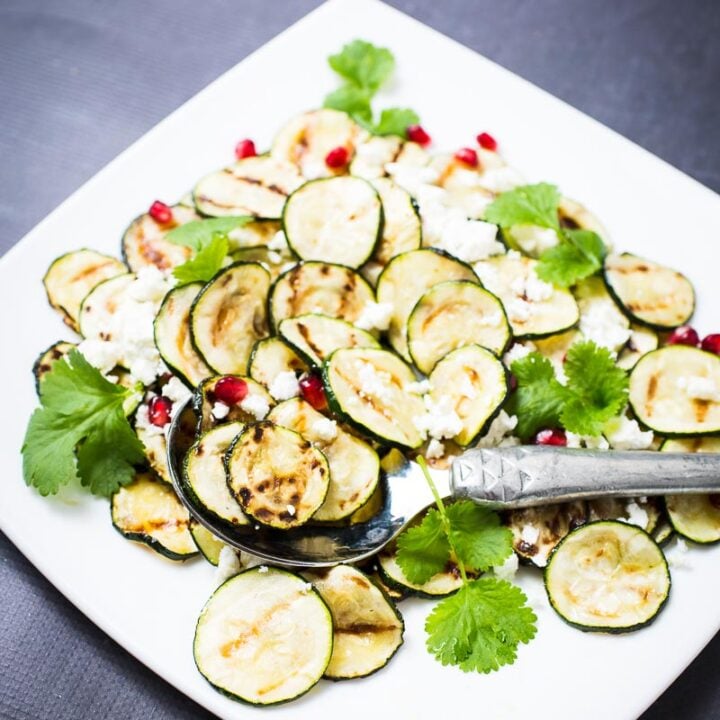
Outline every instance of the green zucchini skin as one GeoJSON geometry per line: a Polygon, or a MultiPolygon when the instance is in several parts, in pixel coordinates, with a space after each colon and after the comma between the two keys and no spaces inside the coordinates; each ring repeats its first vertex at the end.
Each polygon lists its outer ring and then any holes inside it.
{"type": "Polygon", "coordinates": [[[44,376],[51,370],[53,365],[59,360],[66,356],[72,350],[78,346],[74,343],[60,340],[52,344],[38,355],[33,365],[32,371],[35,381],[35,387],[39,396],[41,382],[44,376]]]}
{"type": "Polygon", "coordinates": [[[212,533],[197,521],[191,518],[190,525],[190,532],[197,547],[201,555],[212,565],[216,567],[219,562],[219,552],[220,548],[213,547],[213,543],[219,543],[220,547],[225,544],[213,536],[212,533]]]}

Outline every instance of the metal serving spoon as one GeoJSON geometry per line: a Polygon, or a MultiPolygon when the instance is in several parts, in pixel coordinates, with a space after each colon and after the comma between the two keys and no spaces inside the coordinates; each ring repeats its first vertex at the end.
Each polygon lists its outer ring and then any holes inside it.
{"type": "MultiPolygon", "coordinates": [[[[655,495],[720,492],[720,454],[664,453],[641,451],[601,451],[540,446],[519,446],[470,450],[453,460],[450,471],[433,471],[433,479],[441,497],[466,498],[499,509],[517,508],[597,497],[631,497],[655,495]]],[[[418,464],[407,460],[391,472],[382,472],[383,506],[368,522],[339,526],[307,525],[291,530],[276,530],[256,525],[238,526],[211,518],[188,492],[182,473],[183,458],[191,442],[185,429],[197,419],[189,403],[175,417],[168,433],[168,464],[175,490],[192,515],[210,531],[228,544],[270,562],[299,567],[321,567],[366,559],[391,541],[420,512],[433,503],[433,496],[418,464]]]]}

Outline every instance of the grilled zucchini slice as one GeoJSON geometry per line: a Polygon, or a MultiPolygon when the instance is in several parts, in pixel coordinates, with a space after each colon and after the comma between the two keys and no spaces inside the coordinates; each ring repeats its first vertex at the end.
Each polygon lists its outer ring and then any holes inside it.
{"type": "Polygon", "coordinates": [[[193,303],[190,315],[191,336],[194,347],[207,366],[215,372],[228,374],[245,372],[252,349],[257,340],[267,336],[267,298],[270,286],[270,275],[260,264],[239,262],[224,268],[200,291],[193,303]]]}
{"type": "Polygon", "coordinates": [[[211,565],[216,566],[218,565],[221,551],[225,543],[217,537],[200,523],[192,518],[191,518],[189,527],[191,535],[198,549],[202,555],[211,565]]]}
{"type": "Polygon", "coordinates": [[[209,377],[200,384],[195,393],[194,400],[195,411],[199,418],[198,423],[198,432],[204,432],[218,424],[238,421],[244,423],[251,423],[264,418],[263,413],[259,409],[267,407],[266,412],[274,405],[274,400],[264,387],[251,378],[244,376],[234,375],[233,377],[243,380],[248,385],[248,393],[243,401],[230,407],[225,418],[217,419],[212,412],[217,399],[214,390],[216,385],[224,376],[217,376],[209,377]]]}
{"type": "Polygon", "coordinates": [[[588,521],[605,520],[619,520],[635,524],[651,535],[655,530],[662,517],[661,507],[657,498],[646,497],[642,498],[598,498],[588,501],[588,521]],[[634,512],[637,513],[637,521],[634,516],[634,512]]]}
{"type": "Polygon", "coordinates": [[[630,336],[627,342],[618,355],[617,365],[625,370],[631,370],[642,356],[658,348],[659,343],[659,339],[657,334],[654,330],[640,326],[632,326],[630,336]]]}
{"type": "Polygon", "coordinates": [[[205,605],[198,620],[193,645],[194,659],[199,671],[216,689],[233,698],[255,705],[271,705],[295,699],[312,688],[325,672],[333,652],[333,628],[330,610],[317,592],[303,578],[278,568],[255,567],[235,575],[218,588],[205,605]]]}
{"type": "Polygon", "coordinates": [[[250,426],[238,436],[229,449],[226,458],[229,489],[245,513],[264,525],[282,529],[297,527],[307,522],[322,505],[328,492],[330,472],[326,458],[322,452],[296,432],[269,422],[261,422],[250,426]]]}
{"type": "Polygon", "coordinates": [[[74,343],[63,341],[59,341],[54,343],[40,354],[33,365],[33,373],[35,380],[36,389],[39,394],[40,385],[45,376],[49,373],[56,362],[64,357],[73,349],[78,346],[74,343]]]}
{"type": "Polygon", "coordinates": [[[518,339],[539,338],[567,331],[579,321],[578,305],[570,292],[539,280],[536,273],[537,261],[514,252],[505,255],[493,257],[475,264],[474,268],[484,286],[502,301],[514,336],[518,339]]]}
{"type": "Polygon", "coordinates": [[[129,286],[134,281],[136,276],[130,272],[104,280],[94,287],[83,300],[80,307],[78,319],[79,332],[85,338],[101,338],[105,340],[114,340],[109,331],[114,316],[117,312],[125,297],[129,286]]]}
{"type": "Polygon", "coordinates": [[[384,215],[384,223],[381,238],[373,256],[374,261],[383,265],[387,264],[392,258],[400,254],[421,248],[422,242],[422,224],[417,205],[408,192],[388,178],[379,178],[372,183],[381,199],[384,215]]]}
{"type": "Polygon", "coordinates": [[[428,374],[439,360],[455,349],[467,345],[476,344],[486,348],[497,354],[501,354],[509,344],[511,333],[502,303],[496,297],[476,283],[468,281],[447,281],[434,286],[422,296],[410,314],[407,326],[407,339],[409,352],[415,365],[421,372],[428,374]]]}
{"type": "Polygon", "coordinates": [[[194,208],[179,204],[172,207],[172,220],[168,223],[160,223],[151,217],[149,213],[142,214],[132,222],[123,235],[122,242],[122,257],[132,272],[137,272],[144,267],[153,265],[162,271],[166,271],[187,261],[192,255],[192,248],[171,243],[165,239],[166,234],[176,227],[200,219],[194,208]]]}
{"type": "Polygon", "coordinates": [[[177,497],[172,488],[149,473],[140,472],[129,485],[122,487],[113,494],[111,501],[111,511],[113,526],[128,539],[144,543],[157,552],[172,560],[184,560],[197,554],[197,549],[189,531],[190,516],[187,510],[177,497]]]}
{"type": "Polygon", "coordinates": [[[228,236],[229,244],[229,253],[234,253],[252,250],[267,249],[267,247],[281,229],[281,222],[273,220],[255,220],[239,226],[230,232],[228,236]]]}
{"type": "Polygon", "coordinates": [[[335,437],[329,437],[323,432],[329,420],[301,398],[293,398],[277,405],[268,416],[268,420],[299,433],[322,451],[326,457],[330,471],[330,482],[326,499],[312,518],[318,521],[335,521],[346,518],[365,505],[378,487],[380,464],[377,452],[367,443],[339,427],[335,428],[335,437]]]}
{"type": "Polygon", "coordinates": [[[604,278],[609,291],[623,310],[632,321],[659,330],[673,329],[688,322],[694,312],[695,298],[693,286],[685,276],[674,270],[629,253],[607,255],[604,265],[604,278]]]}
{"type": "Polygon", "coordinates": [[[373,335],[341,319],[315,314],[307,314],[282,320],[278,327],[279,334],[287,344],[291,347],[310,365],[320,366],[327,357],[338,348],[367,347],[381,347],[373,335]]]}
{"type": "Polygon", "coordinates": [[[600,277],[590,277],[579,282],[574,289],[574,293],[580,312],[579,329],[584,339],[593,341],[596,345],[605,347],[616,354],[628,341],[631,335],[630,323],[607,290],[603,281],[600,277]]]}
{"type": "Polygon", "coordinates": [[[429,395],[430,399],[439,405],[446,396],[450,398],[450,405],[456,412],[462,423],[462,430],[452,439],[462,446],[469,446],[482,435],[499,411],[509,392],[509,387],[506,369],[502,363],[492,352],[478,345],[469,345],[452,351],[436,364],[429,377],[432,389],[429,395]]]}
{"type": "Polygon", "coordinates": [[[307,182],[290,195],[284,207],[282,221],[288,245],[303,260],[328,262],[358,268],[371,257],[381,236],[383,224],[383,210],[379,195],[370,183],[362,179],[350,176],[341,176],[307,182]]]}
{"type": "Polygon", "coordinates": [[[352,323],[359,318],[366,304],[374,302],[375,298],[372,288],[360,275],[350,268],[339,265],[317,262],[305,262],[297,265],[281,275],[271,289],[269,303],[272,326],[277,328],[281,320],[309,313],[316,313],[340,318],[352,323]]]}
{"type": "Polygon", "coordinates": [[[391,303],[393,308],[388,334],[389,343],[408,362],[412,362],[407,345],[407,321],[413,309],[425,292],[440,282],[454,280],[477,281],[477,277],[470,266],[438,250],[427,248],[404,253],[393,258],[378,278],[377,287],[377,298],[379,303],[391,303]]]}
{"type": "Polygon", "coordinates": [[[236,500],[231,494],[228,486],[224,462],[226,454],[233,440],[241,433],[245,426],[242,422],[231,422],[214,428],[202,434],[187,452],[183,465],[183,478],[185,485],[197,501],[212,516],[234,525],[249,525],[249,520],[236,500]]]}
{"type": "Polygon", "coordinates": [[[250,215],[264,219],[280,219],[287,196],[302,184],[303,180],[293,165],[268,156],[256,156],[243,159],[231,166],[207,175],[198,182],[193,191],[193,196],[197,210],[203,215],[212,216],[233,216],[250,215]]]}
{"type": "Polygon", "coordinates": [[[372,136],[356,147],[355,154],[349,167],[350,174],[369,180],[373,180],[386,177],[387,174],[385,168],[386,163],[395,162],[402,149],[404,142],[399,136],[372,136]]]}
{"type": "Polygon", "coordinates": [[[570,533],[554,550],[545,572],[544,582],[551,605],[561,618],[573,626],[590,631],[623,632],[639,629],[655,619],[667,600],[670,590],[670,576],[666,560],[659,546],[648,534],[636,526],[616,521],[598,521],[583,526],[570,533]]]}
{"type": "Polygon", "coordinates": [[[404,574],[397,561],[395,545],[392,544],[380,552],[377,558],[380,577],[389,587],[403,593],[428,598],[435,598],[447,596],[457,591],[462,586],[463,581],[458,568],[451,560],[444,570],[431,578],[424,584],[411,583],[404,574]]]}
{"type": "Polygon", "coordinates": [[[663,435],[670,436],[690,436],[720,432],[720,357],[693,347],[680,345],[670,345],[649,353],[638,360],[630,375],[629,390],[629,403],[637,419],[646,426],[663,435]]]}
{"type": "Polygon", "coordinates": [[[94,287],[103,281],[115,276],[127,273],[127,267],[117,259],[89,249],[79,249],[65,254],[55,259],[49,267],[43,279],[44,285],[50,305],[61,313],[66,324],[74,330],[79,330],[79,314],[82,301],[94,287]]]}
{"type": "Polygon", "coordinates": [[[394,605],[376,585],[363,573],[354,567],[340,565],[324,572],[306,573],[307,577],[329,607],[333,618],[334,636],[333,650],[330,662],[325,672],[325,677],[335,680],[365,677],[385,666],[403,643],[404,622],[394,605]]]}
{"type": "Polygon", "coordinates": [[[161,433],[155,433],[139,425],[135,425],[135,431],[138,438],[144,446],[144,452],[147,463],[151,469],[155,472],[158,478],[167,484],[172,485],[172,481],[167,461],[167,443],[165,435],[161,433]]]}
{"type": "MultiPolygon", "coordinates": [[[[678,534],[695,543],[708,544],[720,541],[720,494],[687,495],[666,495],[665,506],[671,526],[678,534]]],[[[705,437],[685,440],[667,440],[661,448],[661,452],[703,452],[720,453],[720,437],[705,437]]]]}
{"type": "Polygon", "coordinates": [[[203,287],[201,283],[193,283],[171,290],[163,301],[154,321],[154,334],[156,346],[163,360],[173,373],[191,387],[195,386],[212,373],[192,345],[190,327],[190,319],[191,309],[198,294],[203,287]]]}
{"type": "Polygon", "coordinates": [[[273,336],[258,341],[253,348],[248,365],[248,373],[253,380],[268,388],[275,377],[281,373],[291,371],[297,375],[307,372],[308,368],[304,360],[279,337],[273,336]]]}
{"type": "Polygon", "coordinates": [[[406,386],[414,382],[416,378],[411,368],[400,358],[390,351],[371,348],[338,349],[327,360],[323,369],[323,377],[330,408],[351,425],[382,443],[413,449],[421,446],[424,438],[413,422],[414,418],[425,413],[424,403],[420,397],[405,390],[406,386]]]}

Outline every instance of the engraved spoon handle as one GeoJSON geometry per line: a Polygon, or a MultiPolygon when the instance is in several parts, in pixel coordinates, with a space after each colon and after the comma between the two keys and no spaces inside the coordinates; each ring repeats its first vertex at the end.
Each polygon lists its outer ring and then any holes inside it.
{"type": "Polygon", "coordinates": [[[453,460],[450,481],[452,495],[501,508],[517,508],[596,497],[627,497],[653,495],[720,492],[720,453],[661,453],[650,451],[602,451],[536,446],[520,446],[471,450],[453,460]]]}

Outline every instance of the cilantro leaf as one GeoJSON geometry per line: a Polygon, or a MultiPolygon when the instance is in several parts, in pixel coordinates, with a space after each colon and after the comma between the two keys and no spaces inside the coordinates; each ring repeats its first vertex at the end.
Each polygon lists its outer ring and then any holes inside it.
{"type": "Polygon", "coordinates": [[[34,411],[29,422],[22,448],[24,479],[28,485],[36,487],[42,495],[55,494],[65,484],[78,479],[95,493],[106,495],[132,479],[131,465],[144,459],[143,447],[127,421],[122,404],[133,391],[111,383],[76,350],[72,350],[67,357],[55,363],[43,381],[40,392],[42,407],[34,411]]]}
{"type": "Polygon", "coordinates": [[[208,282],[220,270],[227,255],[229,246],[227,235],[216,235],[210,242],[202,246],[191,259],[173,269],[173,275],[177,281],[177,285],[181,286],[196,282],[208,282]]]}
{"type": "Polygon", "coordinates": [[[196,251],[208,244],[219,234],[226,234],[237,228],[245,225],[254,219],[250,216],[229,216],[218,218],[212,218],[190,222],[172,229],[165,235],[165,239],[171,243],[189,247],[196,251]]]}
{"type": "Polygon", "coordinates": [[[527,440],[541,429],[556,427],[560,424],[560,417],[566,397],[566,388],[561,385],[556,378],[553,366],[549,360],[535,351],[512,363],[511,370],[517,381],[517,387],[509,401],[508,412],[518,417],[517,434],[523,440],[527,440]]]}
{"type": "Polygon", "coordinates": [[[411,583],[422,584],[426,582],[435,575],[444,570],[450,558],[450,545],[444,530],[441,514],[435,509],[430,509],[425,515],[421,523],[406,530],[397,538],[397,561],[404,574],[411,583]]]}
{"type": "Polygon", "coordinates": [[[587,230],[567,230],[562,235],[559,244],[546,250],[540,257],[536,270],[538,276],[543,280],[560,287],[570,287],[579,281],[596,273],[602,266],[606,251],[604,243],[597,233],[587,230]]]}
{"type": "Polygon", "coordinates": [[[512,552],[512,532],[501,524],[498,513],[465,499],[447,506],[446,511],[450,525],[451,545],[468,570],[483,571],[490,567],[502,564],[512,552]]]}
{"type": "Polygon", "coordinates": [[[521,186],[501,194],[486,208],[484,219],[488,222],[507,228],[516,225],[527,224],[559,230],[558,211],[560,195],[556,186],[546,183],[521,186]]]}
{"type": "Polygon", "coordinates": [[[374,134],[379,135],[396,135],[405,138],[407,129],[411,125],[419,123],[419,116],[413,110],[405,108],[387,108],[382,111],[379,120],[374,129],[374,134]]]}
{"type": "Polygon", "coordinates": [[[570,391],[560,417],[565,428],[574,433],[586,435],[600,435],[605,423],[622,412],[627,401],[629,380],[626,372],[616,366],[612,356],[606,348],[598,346],[590,340],[573,344],[568,350],[564,366],[568,381],[567,385],[570,391]]]}
{"type": "Polygon", "coordinates": [[[346,84],[326,96],[324,103],[324,107],[333,109],[345,112],[357,122],[368,129],[372,123],[372,111],[370,101],[370,96],[365,90],[352,85],[346,84]]]}
{"type": "Polygon", "coordinates": [[[328,62],[331,68],[351,84],[374,93],[380,88],[393,72],[395,62],[393,54],[387,49],[375,46],[368,42],[357,39],[345,45],[339,53],[329,57],[328,62]]]}
{"type": "Polygon", "coordinates": [[[536,634],[536,615],[527,605],[527,598],[519,588],[497,578],[482,578],[468,583],[460,588],[457,593],[439,602],[425,621],[428,650],[444,665],[455,665],[465,672],[489,673],[515,661],[519,643],[528,643],[536,634]]]}

